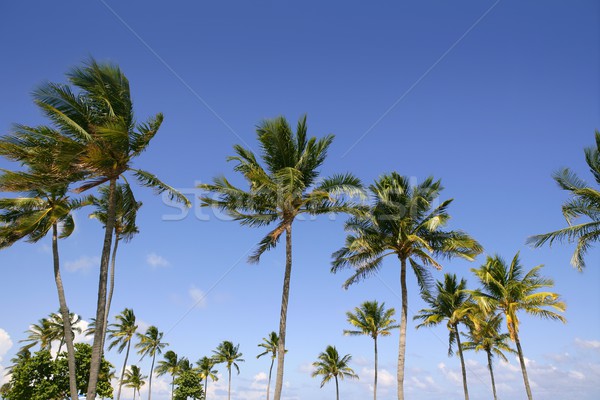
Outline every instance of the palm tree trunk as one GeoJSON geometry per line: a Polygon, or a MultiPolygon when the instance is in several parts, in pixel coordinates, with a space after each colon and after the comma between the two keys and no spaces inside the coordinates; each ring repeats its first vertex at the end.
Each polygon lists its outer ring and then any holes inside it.
{"type": "Polygon", "coordinates": [[[460,360],[461,362],[461,366],[463,382],[463,386],[465,398],[465,400],[469,400],[466,371],[464,359],[460,339],[460,335],[458,329],[458,324],[454,324],[453,326],[455,333],[457,342],[457,346],[460,360]]]}
{"type": "Polygon", "coordinates": [[[128,342],[125,359],[123,365],[120,381],[119,379],[119,386],[116,400],[120,400],[120,398],[123,382],[123,378],[125,371],[128,359],[131,343],[131,338],[128,342]]]}
{"type": "Polygon", "coordinates": [[[205,385],[204,390],[205,392],[204,397],[205,395],[204,400],[208,399],[207,398],[207,391],[208,377],[208,373],[205,378],[205,385]]]}
{"type": "Polygon", "coordinates": [[[72,330],[69,310],[67,306],[62,279],[60,272],[60,263],[58,249],[58,229],[57,224],[53,224],[52,229],[52,246],[53,254],[54,276],[58,295],[60,310],[63,320],[64,340],[67,346],[67,356],[69,375],[69,387],[71,398],[77,399],[78,393],[76,382],[76,375],[75,352],[73,341],[73,332],[72,330]]]}
{"type": "Polygon", "coordinates": [[[112,178],[109,185],[109,189],[107,217],[105,229],[105,233],[100,265],[99,282],[97,300],[96,325],[92,349],[92,353],[90,367],[90,373],[86,398],[88,400],[95,400],[96,396],[98,378],[99,374],[103,350],[104,319],[106,310],[107,282],[111,246],[115,220],[115,202],[116,178],[112,178]]]}
{"type": "Polygon", "coordinates": [[[492,355],[490,350],[486,350],[488,363],[488,368],[490,373],[492,388],[494,400],[497,400],[497,397],[495,383],[493,371],[492,360],[492,355]]]}
{"type": "Polygon", "coordinates": [[[403,388],[405,359],[406,341],[407,311],[407,298],[406,275],[406,258],[400,258],[401,264],[401,274],[400,278],[402,302],[401,307],[400,335],[399,342],[398,365],[397,379],[398,389],[398,400],[404,400],[404,392],[403,388]]]}
{"type": "MultiPolygon", "coordinates": [[[[65,341],[64,337],[63,339],[60,340],[58,349],[55,357],[55,362],[58,358],[58,354],[59,355],[63,345],[64,345],[65,341]]],[[[70,320],[69,323],[70,325],[70,320]]],[[[64,327],[63,328],[64,330],[64,327]]]]}
{"type": "Polygon", "coordinates": [[[114,248],[112,254],[110,271],[109,286],[107,300],[105,315],[104,320],[104,331],[102,337],[103,340],[102,349],[104,349],[104,343],[105,341],[111,304],[114,290],[116,257],[119,242],[119,238],[115,235],[115,241],[114,248]]]}
{"type": "Polygon", "coordinates": [[[374,340],[374,350],[375,360],[374,365],[375,363],[374,380],[374,400],[376,400],[377,396],[377,390],[378,370],[378,353],[377,342],[377,338],[375,335],[374,340]]]}
{"type": "Polygon", "coordinates": [[[518,336],[518,335],[515,331],[515,341],[517,348],[520,363],[525,386],[528,399],[528,400],[532,400],[533,399],[529,382],[522,350],[520,342],[518,336]]]}
{"type": "Polygon", "coordinates": [[[335,378],[336,390],[336,400],[339,400],[339,387],[337,375],[335,375],[334,378],[335,378]]]}
{"type": "Polygon", "coordinates": [[[148,400],[151,400],[151,394],[152,378],[154,367],[156,352],[155,352],[152,359],[151,368],[149,375],[149,387],[148,400]]]}
{"type": "Polygon", "coordinates": [[[174,388],[174,375],[172,375],[172,383],[171,387],[172,385],[171,396],[171,400],[173,400],[174,388]]]}
{"type": "Polygon", "coordinates": [[[278,352],[278,357],[275,392],[274,395],[274,400],[279,400],[281,399],[284,368],[285,346],[286,325],[291,273],[292,263],[292,235],[291,224],[286,229],[286,261],[282,296],[279,333],[278,352]]]}
{"type": "Polygon", "coordinates": [[[269,400],[270,394],[270,386],[272,374],[273,365],[274,365],[275,358],[272,358],[271,366],[270,367],[268,380],[267,391],[267,400],[269,400]]]}
{"type": "Polygon", "coordinates": [[[230,400],[231,396],[231,367],[229,367],[228,370],[228,375],[229,379],[228,386],[228,400],[230,400]]]}

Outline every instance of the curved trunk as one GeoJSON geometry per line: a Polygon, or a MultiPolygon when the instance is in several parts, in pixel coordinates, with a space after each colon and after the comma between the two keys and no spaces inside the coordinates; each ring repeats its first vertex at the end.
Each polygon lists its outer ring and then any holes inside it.
{"type": "Polygon", "coordinates": [[[119,386],[116,400],[120,400],[120,398],[123,382],[123,378],[125,371],[128,359],[128,357],[130,349],[131,341],[131,337],[128,341],[128,342],[125,359],[123,365],[122,370],[121,377],[119,381],[119,386]]]}
{"type": "Polygon", "coordinates": [[[109,286],[106,307],[104,319],[104,331],[102,337],[103,342],[102,345],[102,349],[104,349],[104,344],[108,325],[108,321],[112,299],[114,290],[115,274],[116,256],[119,242],[119,238],[115,235],[115,241],[114,248],[112,253],[111,262],[109,282],[109,286]]]}
{"type": "Polygon", "coordinates": [[[154,365],[155,361],[156,351],[153,356],[151,366],[151,370],[149,376],[149,387],[148,400],[151,400],[151,393],[152,381],[152,377],[154,369],[154,365]]]}
{"type": "Polygon", "coordinates": [[[398,400],[404,400],[404,392],[403,388],[406,342],[407,309],[407,297],[406,274],[406,259],[401,257],[401,274],[400,278],[402,302],[401,307],[400,335],[399,342],[398,365],[397,379],[398,389],[398,400]]]}
{"type": "Polygon", "coordinates": [[[497,397],[495,383],[493,371],[492,360],[492,355],[490,350],[486,350],[488,363],[488,368],[490,373],[492,389],[493,393],[494,400],[497,400],[497,397]]]}
{"type": "Polygon", "coordinates": [[[377,338],[375,335],[374,340],[374,353],[375,357],[374,384],[374,400],[376,400],[377,396],[377,389],[378,369],[378,353],[377,342],[377,338]]]}
{"type": "Polygon", "coordinates": [[[284,280],[282,294],[279,334],[278,351],[278,359],[274,400],[281,400],[284,369],[285,345],[286,325],[288,304],[292,263],[292,233],[291,226],[286,227],[286,260],[284,280]]]}
{"type": "MultiPolygon", "coordinates": [[[[65,340],[64,338],[60,340],[58,349],[55,358],[55,362],[58,358],[58,354],[59,355],[62,348],[65,342],[65,340]]],[[[69,323],[70,325],[70,320],[69,323]]],[[[63,328],[64,330],[64,325],[63,328]]],[[[61,313],[62,315],[62,312],[61,313]]]]}
{"type": "Polygon", "coordinates": [[[228,386],[228,400],[232,399],[231,398],[231,369],[229,366],[228,371],[228,375],[229,379],[228,386]]]}
{"type": "Polygon", "coordinates": [[[515,331],[515,342],[517,347],[518,355],[522,371],[523,378],[525,386],[528,399],[528,400],[532,400],[533,399],[529,382],[522,350],[518,336],[518,335],[515,331]]]}
{"type": "Polygon", "coordinates": [[[335,375],[334,378],[335,378],[336,390],[336,399],[339,400],[339,388],[337,375],[335,375]]]}
{"type": "Polygon", "coordinates": [[[53,257],[54,277],[58,295],[60,310],[63,320],[64,340],[67,347],[67,356],[69,375],[69,390],[72,398],[76,399],[78,396],[78,392],[76,382],[76,375],[75,352],[73,341],[73,333],[70,319],[69,310],[67,306],[60,270],[60,265],[58,249],[58,229],[57,224],[53,224],[52,229],[52,243],[53,257]]]}
{"type": "Polygon", "coordinates": [[[458,324],[454,324],[453,326],[456,337],[459,356],[461,363],[461,368],[463,381],[463,385],[465,400],[469,400],[466,372],[465,364],[460,339],[460,335],[458,329],[458,324]]]}
{"type": "Polygon", "coordinates": [[[97,301],[96,322],[96,328],[92,348],[92,353],[90,365],[90,373],[86,398],[88,400],[95,400],[96,396],[98,378],[99,374],[103,350],[104,321],[106,310],[107,283],[108,271],[115,217],[115,200],[116,178],[110,179],[109,189],[108,206],[104,240],[101,258],[97,301]]]}
{"type": "Polygon", "coordinates": [[[270,386],[272,374],[273,365],[274,365],[275,358],[272,358],[271,367],[270,365],[269,373],[267,389],[267,400],[269,400],[270,394],[270,386]]]}

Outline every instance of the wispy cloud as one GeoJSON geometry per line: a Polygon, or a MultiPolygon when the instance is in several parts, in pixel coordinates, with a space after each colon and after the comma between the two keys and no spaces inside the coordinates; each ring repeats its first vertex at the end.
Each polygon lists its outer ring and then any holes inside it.
{"type": "Polygon", "coordinates": [[[584,340],[576,337],[575,342],[576,346],[581,347],[579,348],[589,349],[600,350],[600,341],[596,340],[584,340]]]}
{"type": "Polygon", "coordinates": [[[151,267],[156,268],[163,268],[168,267],[171,265],[169,261],[163,257],[153,252],[146,256],[146,261],[151,267]]]}
{"type": "Polygon", "coordinates": [[[202,308],[206,307],[206,300],[207,294],[203,291],[200,289],[194,286],[192,286],[188,291],[188,293],[192,300],[194,305],[194,307],[202,308]]]}
{"type": "Polygon", "coordinates": [[[95,257],[83,256],[78,259],[73,261],[67,261],[65,264],[65,270],[69,272],[86,272],[93,268],[100,266],[100,257],[95,257]]]}

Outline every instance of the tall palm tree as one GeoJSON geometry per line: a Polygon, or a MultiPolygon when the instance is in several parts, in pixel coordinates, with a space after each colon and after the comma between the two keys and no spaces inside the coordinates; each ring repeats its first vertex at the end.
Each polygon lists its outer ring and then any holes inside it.
{"type": "Polygon", "coordinates": [[[566,322],[565,318],[557,312],[564,312],[566,306],[557,293],[538,290],[553,287],[554,283],[551,279],[540,276],[540,270],[544,265],[538,265],[525,273],[519,259],[519,253],[517,253],[509,265],[499,256],[489,256],[484,264],[478,269],[471,270],[479,279],[483,289],[472,291],[472,293],[485,311],[498,310],[505,315],[508,332],[511,339],[516,345],[528,399],[532,400],[532,395],[518,333],[519,329],[518,311],[523,311],[534,316],[566,322]]]}
{"type": "Polygon", "coordinates": [[[155,371],[158,377],[168,373],[172,376],[171,399],[173,399],[174,385],[175,376],[178,374],[180,365],[180,360],[175,352],[171,350],[164,353],[164,360],[160,360],[155,371]]]}
{"type": "Polygon", "coordinates": [[[67,74],[68,81],[72,86],[50,83],[43,85],[33,93],[37,103],[60,131],[62,136],[69,139],[74,144],[67,155],[63,155],[61,160],[68,159],[70,165],[75,166],[84,175],[85,181],[75,191],[79,193],[104,184],[108,184],[108,204],[106,214],[105,232],[100,264],[96,318],[97,328],[95,332],[87,395],[87,400],[94,400],[96,395],[96,387],[103,349],[105,329],[104,322],[106,311],[108,274],[113,234],[116,216],[116,199],[117,181],[129,170],[138,182],[144,186],[153,188],[157,192],[167,192],[170,196],[190,206],[189,200],[179,192],[162,182],[149,172],[132,168],[133,160],[148,148],[150,142],[157,132],[163,120],[162,114],[158,114],[143,123],[137,123],[134,115],[128,79],[116,65],[98,63],[92,59],[82,66],[71,69],[67,74]]]}
{"type": "Polygon", "coordinates": [[[132,339],[136,332],[138,327],[136,324],[136,319],[133,309],[125,308],[122,312],[115,317],[116,323],[111,324],[111,328],[108,330],[110,342],[108,348],[110,350],[116,346],[119,354],[126,350],[125,358],[123,364],[116,400],[120,400],[122,386],[131,345],[132,339]]]}
{"type": "Polygon", "coordinates": [[[378,362],[378,353],[377,340],[379,336],[387,336],[391,335],[391,330],[399,328],[394,318],[395,308],[385,309],[385,303],[380,304],[376,301],[366,301],[358,307],[355,307],[354,312],[346,312],[348,322],[358,330],[344,330],[344,335],[352,335],[350,336],[365,335],[370,336],[374,341],[374,400],[376,400],[377,396],[378,362]]]}
{"type": "Polygon", "coordinates": [[[267,390],[267,400],[269,400],[270,394],[270,386],[272,374],[272,371],[275,359],[277,358],[279,345],[279,338],[276,332],[272,331],[267,338],[263,338],[263,342],[257,345],[265,350],[257,356],[257,359],[265,355],[271,355],[271,362],[269,372],[267,390]]]}
{"type": "Polygon", "coordinates": [[[198,370],[200,376],[205,382],[204,386],[205,398],[207,395],[207,387],[209,377],[213,382],[218,380],[218,371],[214,369],[215,362],[214,358],[210,358],[205,356],[196,362],[198,370]]]}
{"type": "Polygon", "coordinates": [[[408,301],[406,278],[407,262],[412,267],[422,291],[426,291],[431,278],[424,266],[432,266],[439,269],[443,266],[435,258],[444,258],[460,257],[471,261],[483,250],[478,242],[462,231],[446,231],[441,229],[451,217],[447,211],[452,199],[437,203],[442,188],[439,180],[435,181],[430,176],[420,184],[411,184],[409,178],[394,172],[379,178],[370,188],[373,202],[367,215],[350,218],[346,223],[346,230],[350,232],[346,239],[346,245],[334,254],[332,273],[347,268],[354,268],[354,273],[344,284],[345,288],[379,271],[386,256],[393,255],[400,261],[401,310],[398,364],[398,400],[404,400],[404,389],[403,391],[408,301]]]}
{"type": "Polygon", "coordinates": [[[420,310],[413,318],[418,319],[423,321],[416,328],[436,326],[445,321],[449,332],[449,345],[448,354],[450,357],[453,353],[453,345],[456,343],[461,364],[461,367],[465,400],[469,400],[466,371],[465,365],[458,327],[459,323],[465,323],[470,310],[468,301],[470,296],[466,291],[466,279],[461,279],[459,283],[455,274],[445,273],[443,282],[439,281],[436,284],[435,293],[424,293],[423,298],[430,308],[420,310]]]}
{"type": "MultiPolygon", "coordinates": [[[[139,232],[136,222],[137,212],[143,203],[135,200],[132,190],[128,184],[117,184],[115,192],[115,212],[114,235],[114,245],[111,258],[109,284],[105,314],[104,319],[104,329],[106,330],[108,326],[108,319],[114,291],[115,281],[115,271],[118,246],[121,240],[128,242],[139,232]]],[[[90,218],[95,218],[105,226],[108,214],[109,187],[105,186],[99,187],[100,198],[94,197],[93,204],[96,209],[90,216],[90,218]]],[[[105,339],[105,333],[101,336],[105,339]]]]}
{"type": "MultiPolygon", "coordinates": [[[[600,187],[596,188],[591,187],[568,168],[563,168],[554,174],[554,179],[562,189],[570,192],[571,198],[562,205],[562,213],[569,226],[559,230],[545,234],[532,236],[526,241],[538,248],[546,243],[552,244],[555,240],[560,242],[565,241],[570,243],[577,242],[576,248],[570,263],[581,272],[585,267],[584,256],[594,242],[600,241],[600,187]],[[580,217],[586,217],[589,221],[573,225],[573,221],[580,217]]],[[[595,130],[595,146],[589,147],[584,150],[586,162],[597,184],[600,185],[600,132],[595,130]]]]}
{"type": "Polygon", "coordinates": [[[227,159],[236,163],[234,170],[242,174],[250,187],[246,191],[233,185],[224,177],[215,178],[213,184],[203,184],[198,187],[218,195],[217,199],[207,196],[200,197],[204,206],[216,206],[244,225],[259,227],[275,224],[275,228],[268,233],[259,243],[256,250],[249,258],[249,262],[258,262],[264,252],[275,247],[284,233],[286,241],[286,259],[280,312],[278,362],[274,398],[280,400],[283,382],[288,302],[292,263],[292,226],[296,217],[301,214],[316,215],[341,212],[356,212],[357,206],[341,196],[362,193],[362,186],[359,180],[350,174],[335,175],[318,183],[319,169],[325,160],[328,149],[333,140],[332,134],[320,139],[307,137],[306,115],[300,119],[294,133],[285,117],[279,117],[261,122],[257,128],[257,136],[261,151],[261,160],[251,151],[239,145],[234,146],[235,155],[227,159]]]}
{"type": "Polygon", "coordinates": [[[125,386],[134,389],[133,398],[135,400],[135,393],[137,390],[140,400],[141,398],[140,389],[145,384],[145,380],[149,376],[142,375],[141,371],[139,367],[135,365],[131,365],[129,369],[124,372],[122,382],[125,386]]]}
{"type": "Polygon", "coordinates": [[[67,193],[72,182],[81,178],[82,174],[74,167],[64,165],[65,154],[70,154],[73,147],[71,142],[63,137],[58,131],[46,126],[34,127],[16,125],[11,134],[0,138],[0,155],[12,161],[19,162],[25,169],[18,171],[2,170],[0,176],[0,191],[18,193],[16,197],[0,199],[0,248],[5,248],[24,238],[29,242],[35,243],[43,238],[51,231],[52,236],[53,273],[59,302],[60,312],[64,320],[64,335],[67,348],[67,357],[69,369],[69,390],[72,397],[78,393],[76,381],[75,362],[75,352],[67,302],[61,275],[58,245],[58,239],[68,237],[74,230],[74,221],[71,212],[88,204],[89,200],[70,198],[67,193]]]}
{"type": "Polygon", "coordinates": [[[335,380],[336,388],[336,399],[339,400],[339,386],[338,379],[342,380],[345,378],[356,379],[360,378],[358,376],[348,365],[352,358],[350,354],[344,355],[341,359],[335,346],[327,346],[325,352],[320,353],[317,361],[312,364],[316,369],[312,372],[312,377],[322,376],[321,388],[333,378],[335,380]]]}
{"type": "Polygon", "coordinates": [[[154,326],[150,326],[147,330],[145,334],[137,333],[137,335],[139,342],[135,346],[138,350],[138,354],[141,354],[140,362],[147,355],[152,357],[151,367],[149,377],[149,385],[148,400],[151,400],[152,377],[154,370],[154,366],[156,354],[162,354],[162,349],[168,345],[168,343],[162,342],[163,333],[158,331],[158,328],[154,326]]]}
{"type": "Polygon", "coordinates": [[[497,396],[493,368],[493,359],[495,355],[507,363],[507,358],[503,352],[515,353],[517,352],[508,345],[509,333],[500,333],[500,326],[503,321],[503,316],[499,313],[487,313],[477,306],[468,316],[467,324],[468,330],[465,335],[467,339],[462,345],[463,350],[485,351],[486,352],[494,400],[497,400],[497,396]]]}
{"type": "Polygon", "coordinates": [[[228,370],[228,376],[229,380],[228,385],[228,399],[232,398],[231,397],[231,366],[234,366],[239,376],[239,366],[236,364],[239,362],[244,362],[245,360],[241,358],[243,354],[239,352],[239,345],[233,345],[233,343],[229,341],[224,341],[218,345],[216,350],[213,350],[214,355],[213,358],[216,364],[225,363],[228,370]]]}

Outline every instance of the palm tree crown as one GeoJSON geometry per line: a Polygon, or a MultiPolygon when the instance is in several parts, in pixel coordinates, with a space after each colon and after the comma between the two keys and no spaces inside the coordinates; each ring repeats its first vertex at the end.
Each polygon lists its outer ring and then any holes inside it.
{"type": "Polygon", "coordinates": [[[162,349],[168,345],[168,343],[162,342],[163,335],[156,326],[150,326],[147,330],[145,334],[137,333],[139,341],[135,346],[138,350],[138,354],[141,354],[141,360],[147,355],[153,358],[152,360],[149,378],[149,387],[148,400],[151,400],[152,378],[156,355],[162,353],[162,349]]]}
{"type": "Polygon", "coordinates": [[[137,391],[139,396],[141,387],[145,384],[145,380],[149,376],[142,375],[141,371],[139,367],[135,365],[131,365],[129,369],[125,371],[122,381],[125,386],[134,389],[134,400],[135,398],[135,392],[137,391]]]}
{"type": "Polygon", "coordinates": [[[121,374],[121,379],[119,383],[119,388],[117,394],[117,400],[119,400],[123,383],[123,378],[125,375],[125,370],[127,363],[131,345],[131,341],[137,330],[136,319],[135,315],[132,309],[126,308],[114,318],[118,321],[112,324],[108,330],[110,342],[108,348],[110,350],[116,346],[118,353],[122,353],[122,351],[126,349],[126,353],[121,374]]]}
{"type": "Polygon", "coordinates": [[[344,378],[355,379],[359,378],[357,374],[348,365],[352,358],[351,355],[347,354],[340,358],[340,356],[335,346],[327,346],[326,350],[320,353],[317,361],[312,364],[315,369],[312,373],[312,377],[322,376],[321,387],[323,386],[332,379],[334,379],[336,386],[336,396],[339,400],[339,393],[338,380],[343,380],[344,378]]]}
{"type": "Polygon", "coordinates": [[[227,367],[228,371],[229,381],[228,397],[230,400],[231,394],[231,367],[234,366],[239,375],[239,369],[238,362],[244,362],[244,359],[240,358],[244,355],[239,352],[239,344],[235,345],[230,341],[224,341],[218,345],[216,350],[213,351],[214,354],[213,359],[216,364],[225,363],[227,367]]]}

